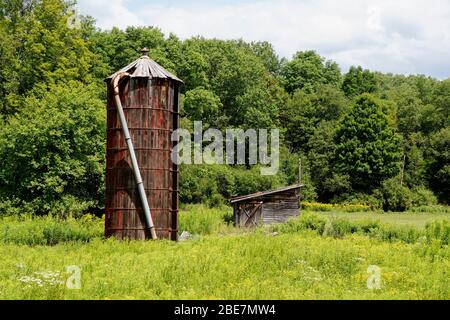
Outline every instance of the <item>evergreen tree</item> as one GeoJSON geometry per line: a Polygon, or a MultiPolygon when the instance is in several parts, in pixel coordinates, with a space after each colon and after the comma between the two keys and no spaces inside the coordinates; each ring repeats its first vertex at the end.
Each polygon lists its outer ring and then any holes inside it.
{"type": "Polygon", "coordinates": [[[371,189],[378,186],[382,181],[395,175],[399,172],[401,155],[401,150],[400,139],[389,126],[387,118],[383,112],[379,101],[370,94],[363,94],[357,100],[354,106],[351,110],[344,118],[336,134],[335,139],[337,145],[335,158],[336,162],[336,170],[340,173],[349,175],[352,185],[355,190],[362,190],[371,189]]]}

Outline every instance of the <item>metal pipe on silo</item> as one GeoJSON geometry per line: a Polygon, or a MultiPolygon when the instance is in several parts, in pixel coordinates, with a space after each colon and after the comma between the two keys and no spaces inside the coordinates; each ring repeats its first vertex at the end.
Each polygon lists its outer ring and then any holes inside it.
{"type": "Polygon", "coordinates": [[[157,239],[168,239],[176,241],[178,237],[178,220],[179,172],[177,164],[172,162],[171,154],[176,142],[171,140],[171,134],[179,128],[179,97],[182,80],[166,70],[147,55],[150,50],[143,48],[141,57],[121,69],[105,79],[108,91],[107,106],[107,126],[105,196],[105,237],[113,236],[119,239],[139,240],[154,239],[156,233],[157,239]],[[128,129],[126,140],[123,131],[126,124],[128,129]],[[129,152],[131,145],[134,152],[129,152]]]}
{"type": "Polygon", "coordinates": [[[114,96],[115,102],[123,132],[130,156],[131,160],[132,168],[135,178],[141,200],[145,218],[146,218],[147,225],[150,230],[152,239],[157,239],[153,221],[144,186],[136,156],[132,140],[129,132],[128,127],[123,110],[120,98],[119,87],[120,80],[126,77],[131,76],[126,72],[121,73],[117,73],[112,80],[114,91],[114,96]]]}

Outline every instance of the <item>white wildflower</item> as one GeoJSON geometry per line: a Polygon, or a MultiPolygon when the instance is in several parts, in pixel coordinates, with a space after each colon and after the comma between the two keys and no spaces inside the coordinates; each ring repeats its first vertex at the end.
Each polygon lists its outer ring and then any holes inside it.
{"type": "Polygon", "coordinates": [[[19,281],[28,284],[28,287],[35,285],[41,287],[45,286],[46,285],[60,285],[65,283],[66,282],[62,281],[60,272],[46,271],[42,271],[40,272],[35,272],[34,271],[33,276],[22,276],[18,278],[19,281]]]}

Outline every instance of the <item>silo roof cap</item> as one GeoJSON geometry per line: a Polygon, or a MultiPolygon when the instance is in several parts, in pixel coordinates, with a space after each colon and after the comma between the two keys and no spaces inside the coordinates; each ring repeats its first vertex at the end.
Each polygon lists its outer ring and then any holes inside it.
{"type": "Polygon", "coordinates": [[[106,77],[106,81],[111,80],[116,74],[120,73],[125,72],[129,73],[131,78],[146,78],[151,79],[155,78],[166,79],[171,79],[182,83],[183,81],[165,69],[149,57],[148,54],[149,50],[146,48],[141,49],[142,56],[138,59],[116,72],[107,78],[106,77]]]}

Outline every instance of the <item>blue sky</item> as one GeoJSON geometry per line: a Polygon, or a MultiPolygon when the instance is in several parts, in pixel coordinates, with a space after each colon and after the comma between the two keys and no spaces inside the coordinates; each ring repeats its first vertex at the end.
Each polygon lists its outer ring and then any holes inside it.
{"type": "Polygon", "coordinates": [[[78,0],[78,9],[81,14],[87,14],[96,18],[98,27],[109,29],[113,26],[124,28],[131,25],[138,26],[146,25],[159,27],[166,34],[173,32],[183,39],[198,35],[213,38],[231,39],[242,38],[247,41],[266,40],[272,43],[280,57],[290,58],[296,51],[314,49],[327,58],[338,62],[345,73],[351,65],[358,65],[378,71],[408,74],[426,74],[442,79],[450,77],[450,1],[446,0],[286,0],[269,1],[247,0],[242,1],[232,0],[163,1],[157,0],[78,0]]]}

